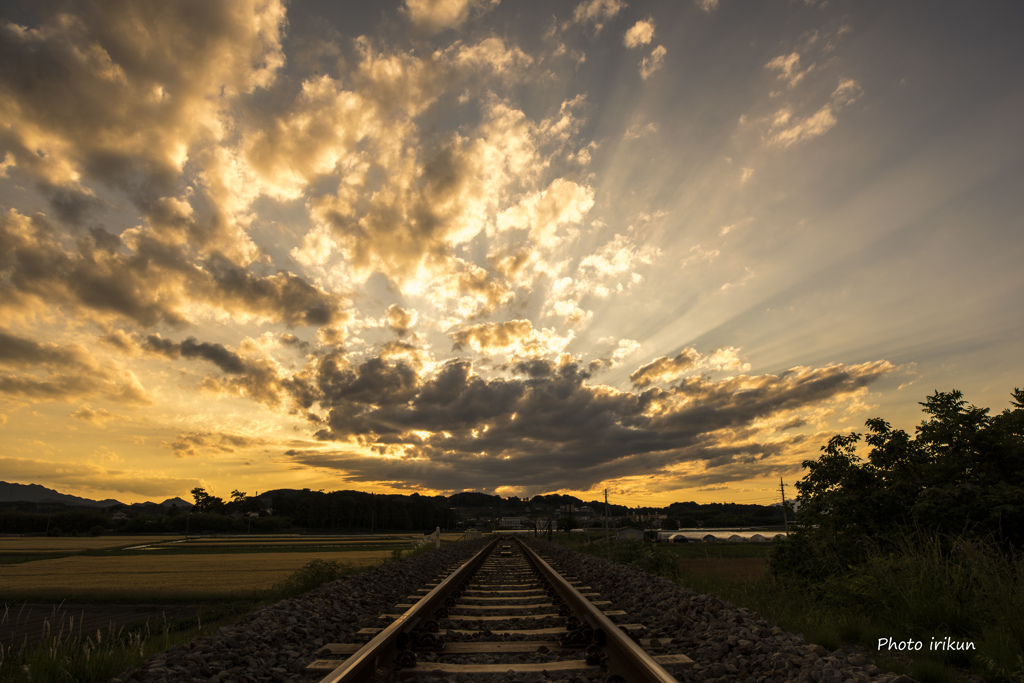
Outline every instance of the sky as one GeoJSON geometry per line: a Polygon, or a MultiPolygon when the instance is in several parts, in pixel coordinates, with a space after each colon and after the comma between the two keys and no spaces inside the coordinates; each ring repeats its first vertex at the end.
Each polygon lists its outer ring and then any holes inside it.
{"type": "Polygon", "coordinates": [[[1024,381],[1024,243],[1020,191],[1024,184],[1024,6],[1017,2],[957,3],[820,0],[412,0],[363,3],[293,0],[53,1],[0,5],[0,479],[129,503],[183,496],[198,485],[221,497],[285,487],[445,495],[467,489],[518,497],[558,492],[634,506],[682,501],[771,503],[830,438],[880,416],[910,433],[922,419],[919,403],[936,391],[962,390],[969,402],[1001,412],[1024,381]]]}

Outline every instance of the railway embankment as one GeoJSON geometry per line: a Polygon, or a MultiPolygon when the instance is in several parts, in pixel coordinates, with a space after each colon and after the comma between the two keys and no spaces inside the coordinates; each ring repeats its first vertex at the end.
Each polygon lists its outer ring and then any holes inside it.
{"type": "MultiPolygon", "coordinates": [[[[380,615],[394,611],[408,596],[481,548],[482,541],[449,545],[414,558],[377,567],[255,611],[207,638],[201,638],[149,659],[142,666],[115,679],[111,683],[143,682],[304,683],[320,680],[303,671],[326,643],[358,641],[358,630],[380,625],[380,615]]],[[[911,683],[908,677],[881,671],[860,653],[831,652],[767,622],[758,615],[711,596],[698,593],[624,565],[573,552],[559,546],[536,542],[543,554],[557,564],[558,571],[578,577],[612,603],[609,608],[627,611],[630,620],[647,626],[644,637],[659,640],[694,659],[693,667],[677,673],[680,682],[715,681],[846,683],[911,683]]],[[[446,679],[457,683],[481,681],[543,681],[590,680],[532,672],[478,676],[459,674],[446,679]]]]}

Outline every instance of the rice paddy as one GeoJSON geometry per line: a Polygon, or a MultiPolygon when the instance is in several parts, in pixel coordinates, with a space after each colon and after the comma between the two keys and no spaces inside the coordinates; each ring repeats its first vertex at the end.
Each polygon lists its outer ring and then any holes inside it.
{"type": "Polygon", "coordinates": [[[354,568],[375,566],[391,556],[395,550],[409,549],[416,537],[408,535],[354,537],[201,537],[189,538],[168,536],[75,538],[16,537],[0,538],[0,556],[7,556],[10,561],[0,564],[0,600],[13,601],[29,600],[138,601],[183,601],[199,599],[228,599],[251,596],[269,588],[312,560],[327,557],[354,568]]]}

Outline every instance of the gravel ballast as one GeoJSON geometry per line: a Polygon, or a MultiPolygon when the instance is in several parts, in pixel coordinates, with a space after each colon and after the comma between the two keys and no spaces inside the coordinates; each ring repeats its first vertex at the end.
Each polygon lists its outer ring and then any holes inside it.
{"type": "MultiPolygon", "coordinates": [[[[563,573],[574,575],[613,603],[607,608],[627,611],[629,621],[647,625],[642,637],[658,639],[663,647],[658,653],[684,653],[696,662],[692,668],[671,670],[680,681],[747,681],[754,683],[801,681],[816,683],[911,683],[911,678],[881,671],[859,653],[830,652],[713,596],[699,594],[668,581],[603,559],[575,553],[556,545],[537,541],[536,548],[563,573]]],[[[356,631],[367,626],[384,626],[378,615],[394,611],[413,592],[480,549],[486,542],[470,542],[450,545],[409,560],[385,564],[258,610],[221,629],[211,637],[199,638],[148,659],[142,666],[109,682],[194,683],[211,681],[225,683],[288,682],[303,683],[320,680],[302,673],[306,665],[316,658],[315,654],[325,643],[365,641],[356,631]]],[[[437,680],[464,681],[586,681],[587,677],[546,678],[539,674],[471,676],[462,674],[437,680]]]]}
{"type": "Polygon", "coordinates": [[[911,677],[882,671],[860,653],[830,652],[821,646],[807,643],[802,636],[787,632],[743,608],[739,608],[712,595],[699,594],[672,582],[611,561],[573,552],[555,544],[539,543],[535,547],[554,562],[562,574],[573,574],[614,603],[608,608],[626,611],[631,619],[647,626],[644,637],[659,639],[665,647],[664,652],[685,654],[695,662],[691,669],[673,669],[672,673],[682,682],[726,683],[732,681],[748,681],[752,683],[784,683],[790,681],[820,683],[913,683],[911,677]]]}

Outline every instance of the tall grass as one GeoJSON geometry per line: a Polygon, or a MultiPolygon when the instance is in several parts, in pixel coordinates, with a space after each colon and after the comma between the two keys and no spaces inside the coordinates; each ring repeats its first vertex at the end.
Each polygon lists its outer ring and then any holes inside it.
{"type": "MultiPolygon", "coordinates": [[[[58,608],[54,609],[53,619],[44,621],[42,641],[30,642],[27,637],[18,642],[0,643],[0,683],[82,683],[108,680],[142,663],[151,656],[165,651],[173,646],[186,643],[198,636],[206,636],[260,605],[307,592],[323,584],[358,572],[364,569],[337,562],[317,559],[306,564],[270,589],[255,594],[252,599],[228,602],[206,609],[205,614],[189,619],[162,619],[155,623],[148,621],[140,626],[111,628],[84,633],[71,622],[58,619],[58,608]],[[51,624],[61,623],[58,632],[51,632],[51,624]]],[[[17,623],[19,610],[7,604],[0,613],[0,625],[17,623]]]]}
{"type": "Polygon", "coordinates": [[[304,593],[312,590],[326,583],[337,580],[361,570],[351,565],[332,560],[317,559],[308,563],[278,583],[268,592],[267,597],[285,598],[304,593]]]}
{"type": "MultiPolygon", "coordinates": [[[[43,641],[30,643],[26,637],[19,642],[0,643],[0,681],[7,683],[77,683],[107,680],[137,665],[152,655],[166,650],[174,645],[187,642],[196,636],[210,633],[221,624],[248,609],[248,604],[243,609],[236,605],[226,614],[223,609],[204,625],[200,617],[177,620],[162,619],[157,623],[148,622],[132,628],[119,627],[83,633],[71,620],[66,623],[60,618],[61,628],[56,632],[50,632],[50,624],[56,622],[58,617],[55,609],[54,622],[44,621],[43,641]]],[[[7,606],[0,617],[0,624],[17,620],[17,611],[7,606]]]]}
{"type": "MultiPolygon", "coordinates": [[[[610,550],[613,560],[673,579],[701,593],[710,593],[757,612],[789,631],[803,634],[808,640],[833,650],[844,645],[860,645],[874,656],[878,666],[907,673],[923,683],[950,683],[964,678],[968,670],[993,683],[1024,683],[1024,558],[1006,553],[997,544],[976,539],[919,534],[907,537],[888,549],[865,547],[857,551],[862,561],[817,576],[801,576],[768,570],[758,580],[750,581],[721,575],[689,573],[677,564],[671,571],[663,571],[664,557],[673,555],[668,548],[639,548],[638,544],[616,543],[610,550]],[[879,638],[922,641],[922,651],[906,653],[911,661],[879,651],[879,638]],[[961,643],[973,643],[974,649],[965,651],[929,650],[932,639],[943,641],[947,636],[961,643]]],[[[597,555],[609,552],[600,547],[580,545],[575,549],[597,555]]],[[[821,562],[840,561],[838,556],[821,558],[821,562]]]]}

